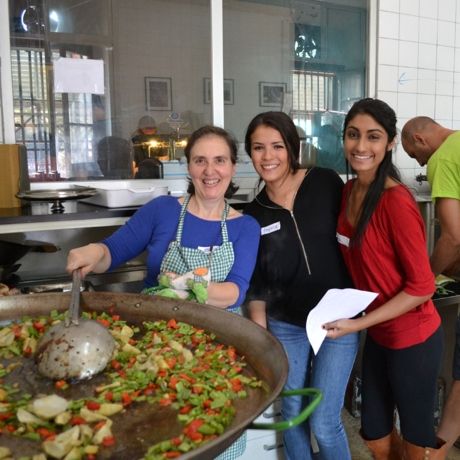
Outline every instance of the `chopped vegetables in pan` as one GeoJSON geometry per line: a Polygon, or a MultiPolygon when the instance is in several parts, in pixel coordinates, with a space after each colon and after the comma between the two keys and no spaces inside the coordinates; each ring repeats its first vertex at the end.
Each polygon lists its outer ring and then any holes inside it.
{"type": "Polygon", "coordinates": [[[43,454],[26,457],[21,455],[21,459],[39,460],[50,458],[70,460],[97,459],[99,453],[116,446],[117,440],[112,429],[114,421],[110,418],[144,402],[177,410],[177,417],[183,428],[180,434],[151,446],[145,454],[145,460],[175,458],[219,436],[230,425],[235,413],[234,400],[246,397],[248,388],[263,388],[262,382],[244,372],[246,365],[243,357],[238,356],[234,347],[217,343],[213,334],[174,319],[143,323],[141,328],[130,326],[116,314],[92,313],[91,317],[110,329],[117,343],[116,350],[106,371],[104,382],[96,387],[90,397],[71,399],[68,394],[74,384],[63,380],[54,381],[53,393],[33,395],[21,393],[19,385],[8,383],[7,377],[20,363],[17,358],[33,359],[38,339],[51,325],[63,320],[64,314],[53,312],[48,317],[28,318],[0,329],[0,357],[3,363],[0,367],[0,458],[14,458],[8,447],[2,447],[2,436],[20,437],[40,443],[43,454]]]}

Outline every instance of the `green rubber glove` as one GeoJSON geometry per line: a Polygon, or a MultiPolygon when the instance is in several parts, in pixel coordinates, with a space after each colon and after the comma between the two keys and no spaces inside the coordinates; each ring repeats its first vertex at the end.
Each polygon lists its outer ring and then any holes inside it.
{"type": "Polygon", "coordinates": [[[142,294],[161,296],[168,298],[175,299],[182,299],[180,300],[188,299],[189,295],[188,291],[181,290],[177,290],[172,288],[161,286],[154,286],[156,287],[147,288],[142,291],[142,294]]]}
{"type": "Polygon", "coordinates": [[[158,276],[158,280],[159,286],[168,287],[173,287],[171,284],[171,279],[168,275],[164,273],[160,273],[158,276]]]}
{"type": "Polygon", "coordinates": [[[207,302],[208,298],[207,284],[209,284],[205,281],[197,282],[192,281],[189,283],[189,287],[194,296],[196,301],[199,303],[204,304],[207,302]]]}

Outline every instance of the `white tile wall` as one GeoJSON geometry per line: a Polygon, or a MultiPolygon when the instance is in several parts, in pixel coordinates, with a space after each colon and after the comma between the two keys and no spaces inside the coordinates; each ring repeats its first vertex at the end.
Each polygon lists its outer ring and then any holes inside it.
{"type": "Polygon", "coordinates": [[[460,73],[454,72],[454,85],[453,94],[456,95],[460,95],[460,73]]]}
{"type": "Polygon", "coordinates": [[[456,0],[443,0],[438,2],[438,20],[454,21],[456,17],[456,0]]]}
{"type": "Polygon", "coordinates": [[[454,73],[445,71],[438,70],[436,73],[436,95],[445,95],[450,96],[455,93],[453,92],[454,82],[454,73]]]}
{"type": "Polygon", "coordinates": [[[398,91],[398,66],[378,65],[378,90],[389,91],[398,91]]]}
{"type": "Polygon", "coordinates": [[[395,60],[395,56],[398,56],[399,48],[399,40],[394,39],[382,38],[379,42],[378,50],[379,60],[379,64],[394,64],[395,60]]]}
{"type": "Polygon", "coordinates": [[[398,117],[408,118],[411,117],[417,105],[417,93],[405,93],[399,92],[398,97],[397,113],[398,117]]]}
{"type": "Polygon", "coordinates": [[[408,40],[416,42],[419,38],[419,19],[417,16],[401,14],[399,24],[399,38],[402,40],[408,40]]]}
{"type": "Polygon", "coordinates": [[[378,98],[384,101],[389,105],[392,107],[396,107],[397,105],[397,100],[398,94],[395,90],[395,92],[385,91],[379,91],[377,95],[378,98]]]}
{"type": "Polygon", "coordinates": [[[454,97],[453,104],[453,119],[457,121],[460,121],[460,97],[454,97]]]}
{"type": "Polygon", "coordinates": [[[441,95],[436,95],[435,119],[443,119],[451,121],[453,118],[453,98],[451,95],[447,96],[441,95]]]}
{"type": "Polygon", "coordinates": [[[398,91],[401,93],[416,93],[418,84],[418,75],[417,68],[411,67],[404,67],[402,66],[398,68],[398,91]]]}
{"type": "Polygon", "coordinates": [[[420,68],[425,69],[436,69],[436,54],[437,48],[435,44],[431,44],[419,43],[419,49],[418,64],[420,68]]]}
{"type": "Polygon", "coordinates": [[[424,43],[432,44],[437,42],[437,37],[438,23],[435,19],[431,18],[425,18],[421,17],[419,21],[419,42],[424,43]]]}
{"type": "Polygon", "coordinates": [[[380,10],[383,11],[388,11],[399,12],[399,0],[380,0],[380,10]]]}
{"type": "MultiPolygon", "coordinates": [[[[460,0],[379,0],[377,75],[377,96],[394,108],[398,117],[398,130],[402,127],[407,120],[418,115],[430,116],[448,128],[460,129],[460,0]]],[[[395,156],[395,161],[400,170],[405,181],[412,183],[416,174],[426,171],[405,153],[399,142],[395,156]]]]}
{"type": "Polygon", "coordinates": [[[419,13],[421,17],[426,17],[433,18],[437,19],[438,4],[438,0],[420,0],[420,9],[419,13]]]}
{"type": "Polygon", "coordinates": [[[427,94],[417,94],[417,112],[433,118],[435,114],[435,95],[427,94]]]}
{"type": "Polygon", "coordinates": [[[393,38],[398,39],[399,37],[399,13],[388,12],[382,11],[379,15],[379,37],[393,38]]]}
{"type": "MultiPolygon", "coordinates": [[[[420,68],[418,71],[418,92],[424,94],[435,94],[436,88],[436,70],[422,69],[420,68]]],[[[459,82],[460,84],[460,79],[459,82]]]]}
{"type": "Polygon", "coordinates": [[[405,14],[418,15],[419,13],[419,0],[402,0],[400,3],[400,13],[405,14]]]}
{"type": "Polygon", "coordinates": [[[443,21],[439,21],[437,29],[438,29],[438,45],[449,46],[453,46],[455,42],[455,30],[456,26],[454,22],[443,21]]]}
{"type": "MultiPolygon", "coordinates": [[[[399,66],[417,68],[418,58],[418,49],[419,45],[418,42],[414,42],[401,40],[392,40],[396,42],[395,47],[396,48],[395,53],[398,53],[398,42],[399,44],[399,66]]],[[[391,65],[394,61],[385,62],[391,65]]]]}
{"type": "Polygon", "coordinates": [[[455,47],[437,46],[436,66],[437,70],[442,70],[453,71],[454,69],[455,47]]]}
{"type": "Polygon", "coordinates": [[[456,47],[455,50],[454,64],[454,68],[455,72],[460,72],[460,47],[456,47]]]}

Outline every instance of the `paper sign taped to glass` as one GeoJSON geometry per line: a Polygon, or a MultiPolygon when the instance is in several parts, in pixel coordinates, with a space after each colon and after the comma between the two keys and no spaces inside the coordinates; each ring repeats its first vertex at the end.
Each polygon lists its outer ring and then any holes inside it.
{"type": "Polygon", "coordinates": [[[306,323],[306,330],[309,341],[315,354],[317,354],[321,345],[326,337],[327,331],[321,327],[323,324],[340,319],[347,318],[352,318],[367,308],[368,305],[377,297],[377,293],[348,288],[348,289],[329,289],[318,304],[312,309],[308,315],[306,323]]]}
{"type": "Polygon", "coordinates": [[[61,57],[53,62],[54,82],[54,91],[57,93],[81,93],[104,94],[104,64],[102,60],[70,58],[63,58],[61,57]]]}

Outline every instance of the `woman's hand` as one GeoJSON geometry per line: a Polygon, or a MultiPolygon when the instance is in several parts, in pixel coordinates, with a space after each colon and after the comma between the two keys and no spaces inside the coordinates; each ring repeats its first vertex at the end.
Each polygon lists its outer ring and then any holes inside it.
{"type": "Polygon", "coordinates": [[[413,296],[401,291],[381,306],[364,315],[354,319],[341,319],[327,323],[322,326],[327,332],[327,337],[335,339],[350,333],[360,331],[389,320],[396,318],[413,309],[430,299],[432,294],[421,296],[413,296]]]}
{"type": "Polygon", "coordinates": [[[350,319],[341,319],[327,323],[322,326],[327,332],[327,337],[329,338],[336,339],[343,336],[348,334],[353,333],[359,330],[357,327],[356,322],[358,320],[350,319]]]}
{"type": "Polygon", "coordinates": [[[227,282],[210,282],[207,289],[208,295],[207,304],[222,308],[226,308],[236,302],[239,296],[239,287],[234,283],[229,281],[227,282]]]}
{"type": "Polygon", "coordinates": [[[84,278],[88,273],[92,272],[101,273],[106,271],[110,266],[111,260],[111,256],[107,246],[101,243],[92,243],[85,246],[73,249],[68,254],[66,270],[69,274],[75,270],[80,269],[81,278],[84,278]]]}

